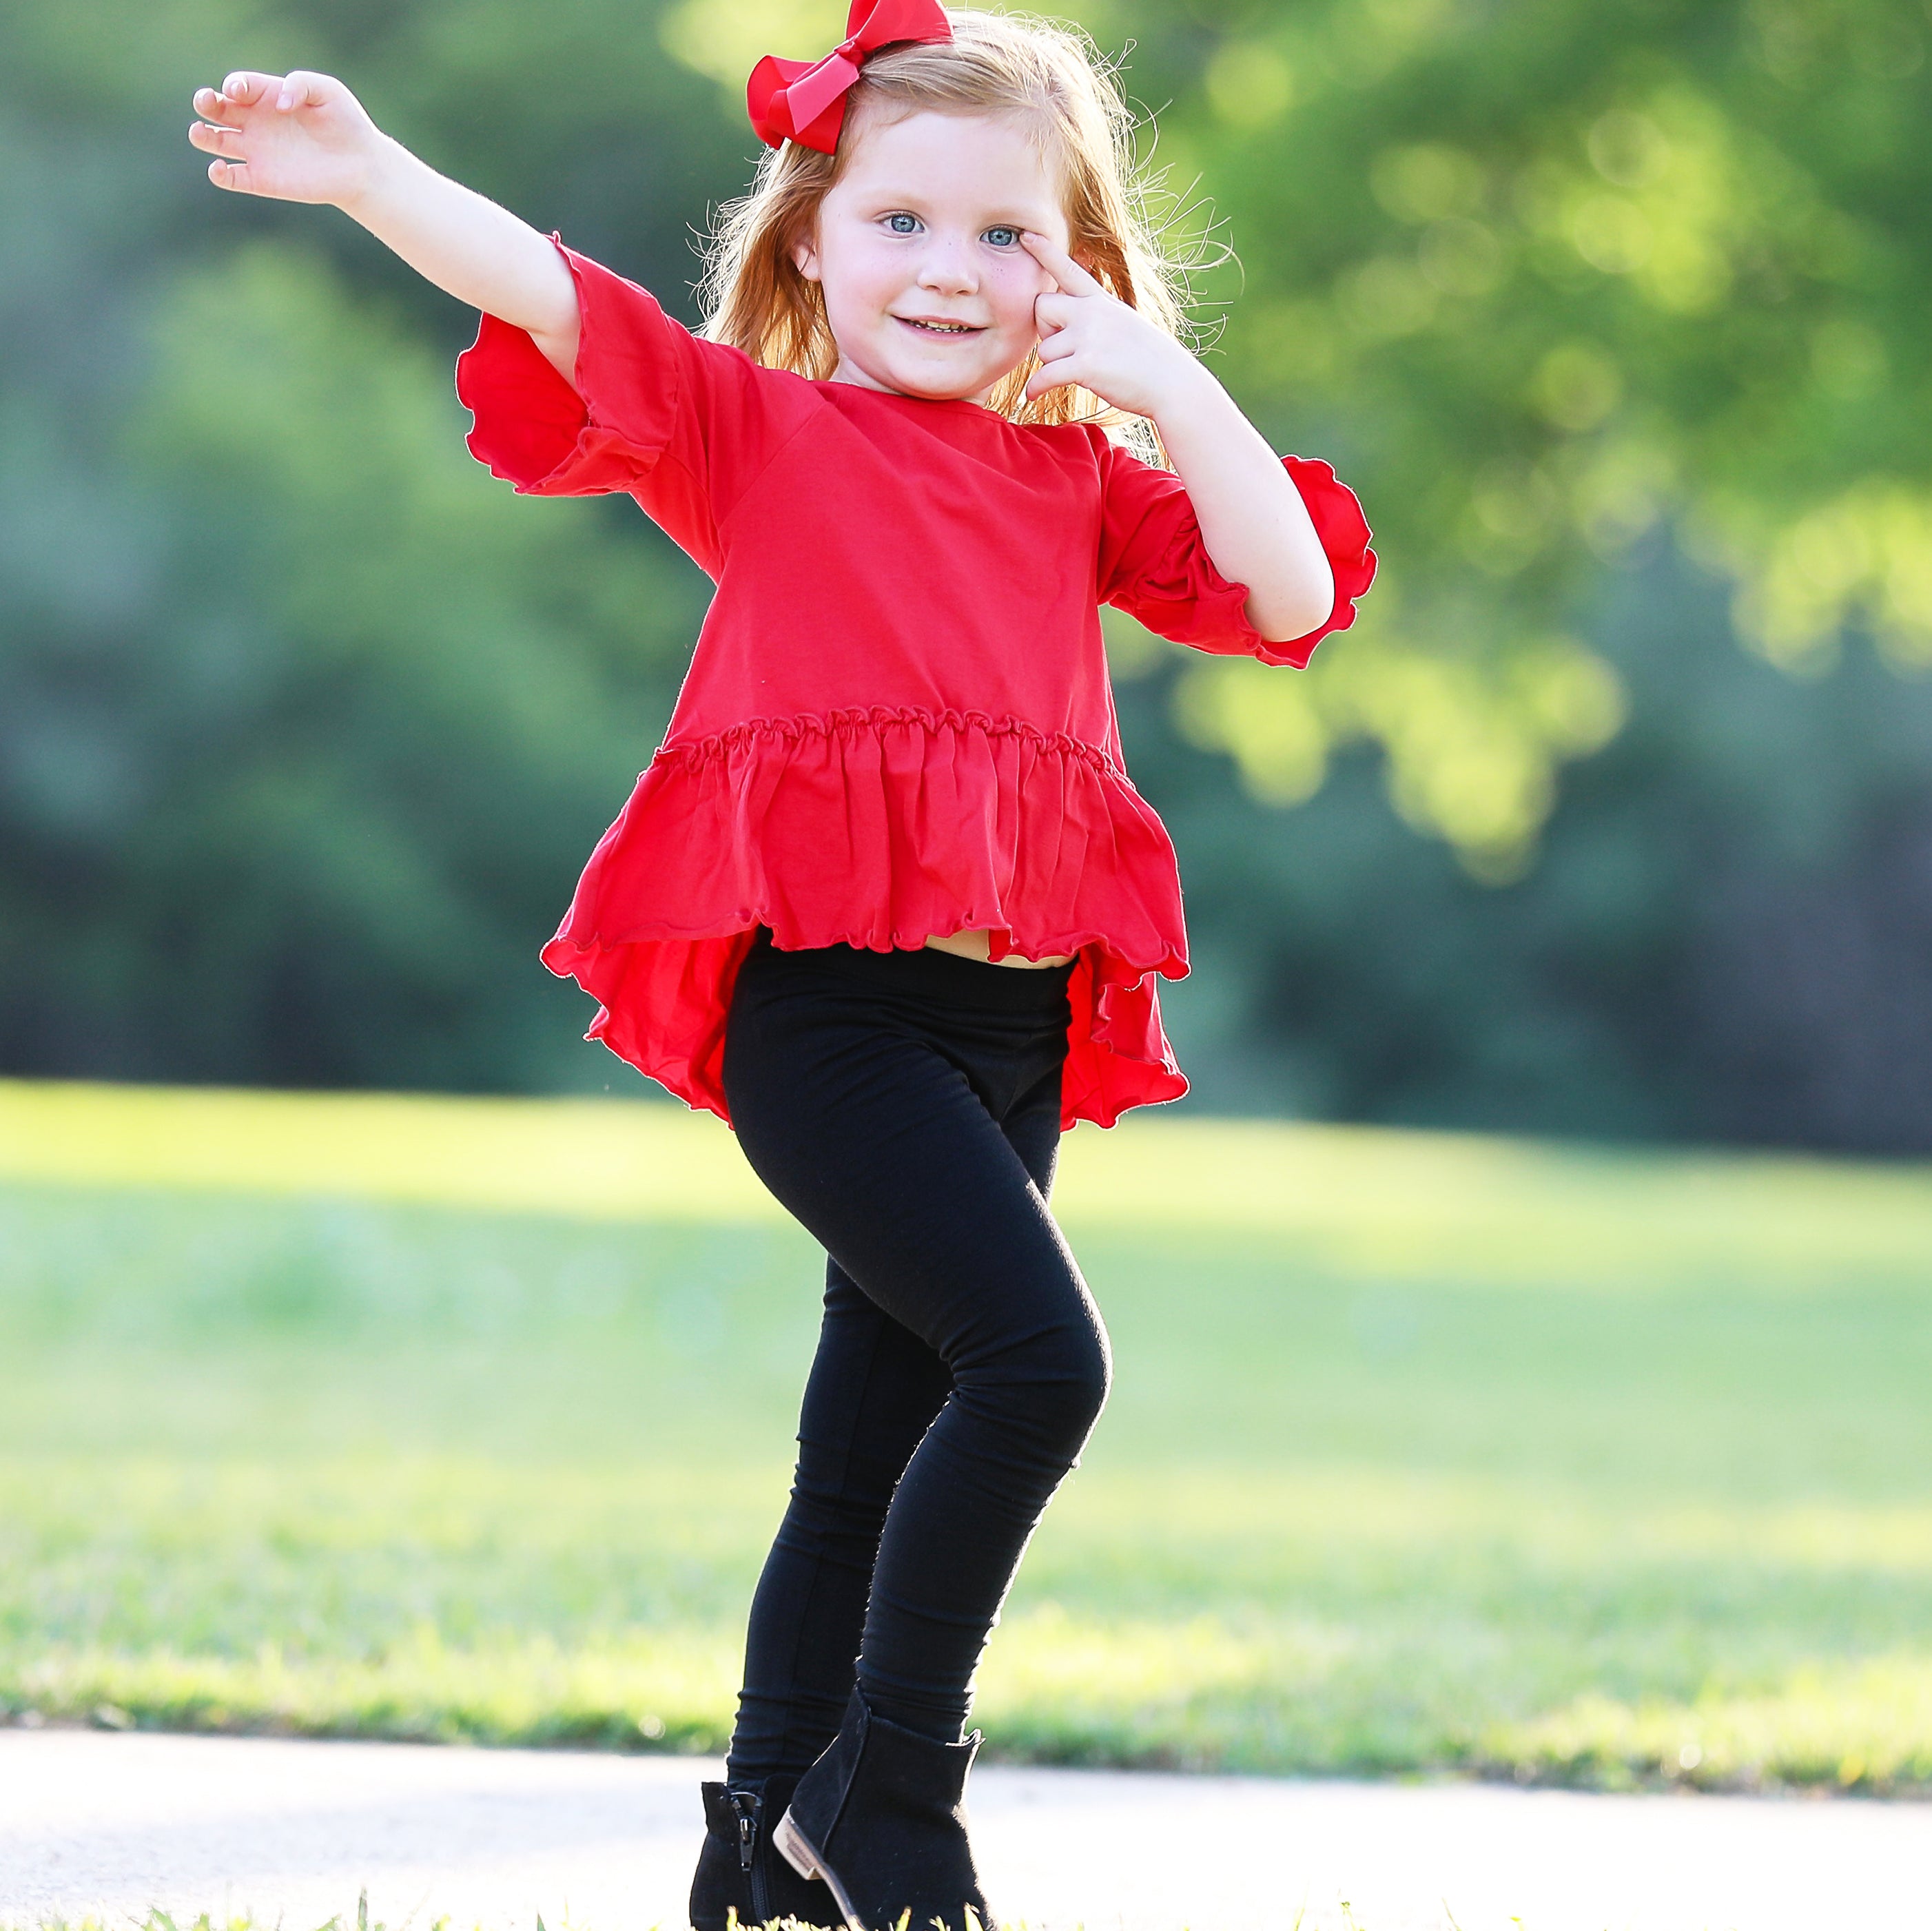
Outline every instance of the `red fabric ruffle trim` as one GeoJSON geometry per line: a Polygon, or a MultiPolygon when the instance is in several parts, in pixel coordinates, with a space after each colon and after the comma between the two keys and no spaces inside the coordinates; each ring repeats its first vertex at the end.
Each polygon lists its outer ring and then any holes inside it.
{"type": "Polygon", "coordinates": [[[1280,459],[1300,495],[1331,568],[1335,597],[1330,615],[1320,626],[1301,637],[1283,643],[1269,642],[1252,632],[1243,648],[1265,664],[1304,668],[1324,636],[1351,627],[1356,619],[1355,601],[1366,592],[1375,577],[1378,560],[1370,545],[1371,532],[1356,494],[1337,479],[1331,466],[1324,460],[1288,456],[1280,459]]]}
{"type": "Polygon", "coordinates": [[[682,402],[679,331],[648,293],[568,248],[554,233],[549,238],[574,277],[581,321],[573,384],[557,371],[525,331],[486,312],[481,316],[476,341],[457,358],[454,382],[459,400],[474,418],[466,446],[494,477],[512,482],[520,494],[568,495],[627,492],[650,473],[673,433],[682,402]],[[659,352],[644,359],[626,339],[655,322],[659,352]],[[598,398],[622,397],[622,421],[613,421],[598,398]]]}
{"type": "Polygon", "coordinates": [[[757,926],[769,926],[782,949],[844,943],[883,952],[968,928],[992,931],[996,951],[1076,955],[1063,1118],[1111,1125],[1128,1106],[1177,1098],[1187,1090],[1161,1027],[1154,980],[1186,972],[1178,880],[1172,847],[1157,817],[1110,760],[1081,741],[980,714],[878,709],[747,724],[661,750],[592,856],[562,926],[542,955],[552,971],[576,979],[602,1006],[589,1034],[692,1105],[730,1119],[721,1080],[724,1030],[736,973],[757,926]]]}

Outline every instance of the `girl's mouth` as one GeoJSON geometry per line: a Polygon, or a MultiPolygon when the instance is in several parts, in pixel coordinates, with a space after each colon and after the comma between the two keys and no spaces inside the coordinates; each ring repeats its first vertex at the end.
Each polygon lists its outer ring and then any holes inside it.
{"type": "Polygon", "coordinates": [[[982,329],[976,325],[903,316],[894,316],[895,319],[909,328],[928,334],[944,337],[957,337],[982,332],[982,329]]]}

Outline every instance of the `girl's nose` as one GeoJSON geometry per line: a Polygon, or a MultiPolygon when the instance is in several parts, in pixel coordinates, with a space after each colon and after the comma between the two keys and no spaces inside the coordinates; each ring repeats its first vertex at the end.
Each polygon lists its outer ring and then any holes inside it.
{"type": "Polygon", "coordinates": [[[977,275],[969,250],[953,240],[935,237],[922,256],[919,277],[920,286],[934,292],[956,295],[974,292],[977,287],[977,275]]]}

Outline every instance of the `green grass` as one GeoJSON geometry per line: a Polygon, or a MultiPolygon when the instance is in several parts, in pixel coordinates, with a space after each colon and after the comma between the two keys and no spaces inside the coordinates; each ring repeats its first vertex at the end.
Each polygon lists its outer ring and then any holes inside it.
{"type": "MultiPolygon", "coordinates": [[[[1932,1173],[1815,1162],[1609,1154],[1490,1140],[1154,1119],[1070,1143],[1060,1206],[1115,1336],[1117,1391],[1082,1467],[1051,1510],[988,1657],[977,1711],[994,1754],[1045,1760],[1386,1774],[1444,1768],[1539,1782],[1927,1790],[1932,1768],[1932,1173]]],[[[310,1099],[0,1086],[0,1708],[103,1723],[710,1750],[725,1735],[745,1602],[783,1497],[790,1434],[815,1321],[816,1257],[759,1193],[716,1123],[648,1105],[310,1099]]]]}

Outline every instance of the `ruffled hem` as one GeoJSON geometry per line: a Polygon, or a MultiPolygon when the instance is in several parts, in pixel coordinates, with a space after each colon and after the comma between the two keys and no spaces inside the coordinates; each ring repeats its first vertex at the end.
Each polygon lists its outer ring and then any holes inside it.
{"type": "Polygon", "coordinates": [[[725,1024],[737,970],[757,927],[769,927],[782,949],[843,944],[884,952],[970,928],[990,931],[995,954],[1076,955],[1063,1117],[1111,1125],[1129,1106],[1176,1098],[1187,1090],[1161,1027],[1154,981],[1186,972],[1178,883],[1172,847],[1158,819],[1106,754],[1078,739],[978,713],[876,709],[750,722],[662,749],[592,857],[562,926],[542,955],[552,971],[576,979],[601,1005],[590,1033],[689,1104],[730,1118],[721,1079],[725,1024]]]}
{"type": "Polygon", "coordinates": [[[591,494],[630,490],[655,467],[678,421],[682,382],[678,329],[647,292],[570,249],[554,232],[549,238],[573,277],[580,318],[574,382],[558,373],[526,331],[484,312],[474,343],[457,359],[455,383],[458,399],[474,418],[466,444],[474,458],[524,494],[591,494]],[[647,379],[638,381],[632,365],[640,358],[626,338],[641,331],[653,344],[647,379]],[[614,394],[626,398],[622,422],[612,421],[590,400],[614,394]]]}
{"type": "Polygon", "coordinates": [[[1252,640],[1243,646],[1264,664],[1305,668],[1318,644],[1328,634],[1352,627],[1356,616],[1355,601],[1370,588],[1377,569],[1377,558],[1370,544],[1371,532],[1355,493],[1338,480],[1331,466],[1324,460],[1288,456],[1281,459],[1303,500],[1330,567],[1335,594],[1330,614],[1320,626],[1301,637],[1283,643],[1269,642],[1242,622],[1252,640]]]}

